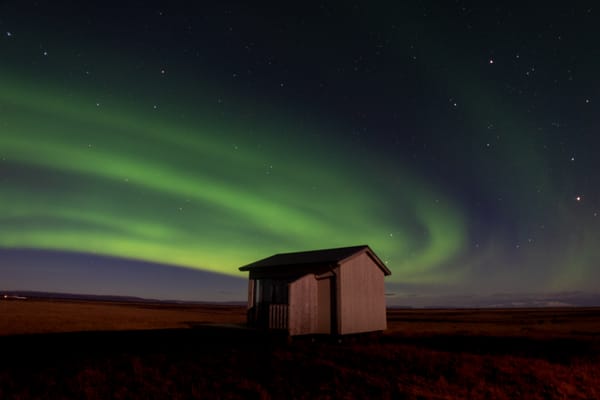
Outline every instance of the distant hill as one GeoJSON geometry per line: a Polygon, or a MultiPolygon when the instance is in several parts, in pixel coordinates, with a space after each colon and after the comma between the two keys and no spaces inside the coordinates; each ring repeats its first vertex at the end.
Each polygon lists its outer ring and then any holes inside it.
{"type": "Polygon", "coordinates": [[[116,302],[143,303],[190,304],[216,304],[239,305],[245,305],[246,302],[233,301],[229,302],[224,301],[220,302],[199,301],[167,300],[143,298],[139,297],[131,296],[105,295],[84,294],[70,293],[43,292],[37,291],[0,291],[0,301],[4,299],[9,300],[45,299],[70,300],[93,301],[116,302]]]}
{"type": "Polygon", "coordinates": [[[386,293],[388,307],[393,308],[542,308],[565,307],[600,307],[600,293],[595,293],[576,291],[571,292],[539,293],[499,293],[488,295],[455,295],[421,296],[417,294],[406,295],[390,293],[386,293]]]}
{"type": "MultiPolygon", "coordinates": [[[[453,295],[432,297],[420,296],[404,296],[391,293],[386,293],[388,308],[395,308],[415,309],[424,308],[457,308],[536,308],[559,307],[600,307],[600,293],[572,292],[564,292],[545,294],[513,294],[501,293],[485,296],[451,296],[453,295]]],[[[47,299],[136,303],[189,304],[201,305],[206,304],[239,305],[247,305],[246,301],[200,301],[165,299],[157,299],[132,296],[104,295],[51,292],[31,291],[0,290],[0,302],[7,296],[6,300],[47,299]]]]}

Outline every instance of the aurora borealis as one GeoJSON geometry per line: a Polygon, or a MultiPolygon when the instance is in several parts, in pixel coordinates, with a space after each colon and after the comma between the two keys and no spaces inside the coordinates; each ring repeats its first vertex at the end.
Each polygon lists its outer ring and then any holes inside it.
{"type": "MultiPolygon", "coordinates": [[[[215,6],[127,1],[113,8],[101,3],[69,9],[66,4],[8,1],[0,5],[0,258],[0,289],[44,288],[31,274],[21,276],[16,264],[43,266],[49,254],[78,261],[60,274],[72,274],[85,259],[94,260],[94,268],[110,268],[118,281],[118,269],[103,264],[150,263],[175,271],[180,267],[211,273],[215,282],[245,278],[236,267],[278,252],[368,243],[393,271],[387,287],[392,293],[433,292],[482,294],[499,292],[595,291],[600,277],[598,160],[595,154],[600,113],[596,77],[599,60],[596,47],[598,11],[578,5],[540,11],[505,6],[493,9],[456,4],[441,6],[432,2],[386,10],[364,4],[297,9],[252,9],[240,3],[215,6]],[[530,21],[536,11],[544,15],[530,21]]],[[[179,298],[175,282],[159,294],[140,282],[136,294],[179,298]]],[[[82,274],[61,291],[95,290],[82,274]]],[[[112,285],[106,277],[97,281],[97,293],[112,285]]],[[[211,300],[200,292],[194,299],[211,300]]]]}

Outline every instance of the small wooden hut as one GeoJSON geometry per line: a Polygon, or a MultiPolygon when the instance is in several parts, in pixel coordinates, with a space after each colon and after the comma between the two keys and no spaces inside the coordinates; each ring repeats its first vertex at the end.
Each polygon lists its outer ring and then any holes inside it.
{"type": "Polygon", "coordinates": [[[240,270],[249,272],[248,300],[248,325],[259,328],[285,330],[290,335],[317,334],[328,334],[341,335],[385,330],[387,325],[386,316],[386,304],[384,294],[384,277],[392,274],[387,267],[367,245],[349,247],[279,254],[242,266],[240,270]]]}

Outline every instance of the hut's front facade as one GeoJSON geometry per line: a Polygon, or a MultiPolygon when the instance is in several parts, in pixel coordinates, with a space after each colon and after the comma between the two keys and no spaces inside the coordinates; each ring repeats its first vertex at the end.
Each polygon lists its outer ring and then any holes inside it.
{"type": "Polygon", "coordinates": [[[367,245],[292,253],[278,254],[242,267],[239,270],[249,272],[248,302],[248,325],[260,328],[286,330],[289,335],[318,334],[333,334],[340,335],[385,330],[387,325],[384,283],[384,277],[392,273],[367,245]]]}

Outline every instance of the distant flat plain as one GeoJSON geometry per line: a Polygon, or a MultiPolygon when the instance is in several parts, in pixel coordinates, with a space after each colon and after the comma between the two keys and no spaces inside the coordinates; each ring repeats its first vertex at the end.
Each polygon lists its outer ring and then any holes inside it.
{"type": "Polygon", "coordinates": [[[0,300],[0,344],[4,350],[0,373],[0,398],[360,398],[450,399],[455,398],[529,398],[533,399],[564,398],[587,399],[600,398],[600,308],[468,309],[388,309],[388,330],[381,335],[361,335],[336,339],[324,337],[299,337],[289,341],[283,336],[244,329],[245,310],[243,306],[50,300],[28,299],[24,300],[0,300]]]}
{"type": "Polygon", "coordinates": [[[169,303],[147,303],[87,301],[28,299],[26,300],[0,300],[0,335],[30,334],[86,331],[104,331],[149,329],[188,328],[192,325],[205,323],[228,324],[242,324],[245,320],[245,308],[237,306],[205,305],[169,303]]]}
{"type": "MultiPolygon", "coordinates": [[[[218,304],[148,303],[29,299],[25,300],[0,300],[0,335],[31,334],[68,332],[184,328],[206,324],[220,324],[245,325],[246,311],[244,306],[222,305],[218,304]]],[[[386,334],[416,336],[446,334],[545,337],[584,337],[593,338],[600,335],[600,308],[559,308],[459,309],[388,309],[388,327],[386,334]]]]}

